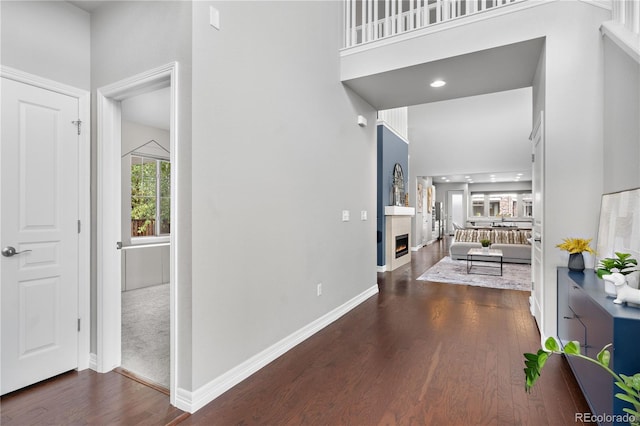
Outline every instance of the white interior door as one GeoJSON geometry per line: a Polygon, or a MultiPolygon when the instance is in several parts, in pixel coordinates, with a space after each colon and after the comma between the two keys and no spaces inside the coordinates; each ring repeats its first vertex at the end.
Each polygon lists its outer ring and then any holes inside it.
{"type": "Polygon", "coordinates": [[[0,237],[2,252],[0,271],[1,283],[1,378],[1,394],[7,393],[77,367],[78,363],[78,219],[79,215],[78,192],[79,179],[77,127],[71,122],[78,120],[79,112],[78,99],[2,77],[2,121],[0,159],[0,194],[1,204],[0,237]]]}
{"type": "Polygon", "coordinates": [[[532,132],[531,138],[533,146],[533,177],[532,181],[533,191],[533,208],[532,253],[532,284],[531,311],[535,318],[540,329],[543,330],[543,311],[542,307],[544,298],[544,288],[543,247],[542,243],[543,231],[543,212],[544,168],[544,143],[543,120],[543,113],[541,112],[532,132]]]}

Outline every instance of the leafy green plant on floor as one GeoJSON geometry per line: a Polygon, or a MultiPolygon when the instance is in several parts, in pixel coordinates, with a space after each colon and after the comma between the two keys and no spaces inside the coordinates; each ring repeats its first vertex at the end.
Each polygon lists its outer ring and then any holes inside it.
{"type": "Polygon", "coordinates": [[[625,393],[616,393],[614,397],[632,404],[634,409],[624,407],[623,411],[629,414],[629,421],[632,426],[640,426],[640,372],[632,376],[627,376],[623,374],[618,374],[609,368],[610,356],[609,348],[611,344],[607,345],[597,354],[596,358],[591,358],[581,354],[579,342],[573,341],[566,344],[563,350],[554,337],[550,337],[545,342],[545,348],[538,350],[536,354],[530,353],[525,353],[525,390],[529,392],[540,376],[541,371],[549,357],[554,354],[563,354],[583,359],[596,365],[603,369],[607,372],[614,378],[616,386],[621,389],[625,393]]]}
{"type": "Polygon", "coordinates": [[[616,258],[605,258],[601,259],[596,271],[599,278],[601,278],[605,275],[611,274],[613,272],[619,272],[624,275],[626,275],[636,270],[638,264],[637,259],[631,258],[631,254],[625,253],[615,252],[616,258]]]}

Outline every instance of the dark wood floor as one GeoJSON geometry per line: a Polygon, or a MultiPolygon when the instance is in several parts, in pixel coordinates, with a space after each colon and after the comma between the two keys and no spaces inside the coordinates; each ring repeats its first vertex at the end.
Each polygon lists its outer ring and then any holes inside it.
{"type": "Polygon", "coordinates": [[[169,404],[169,396],[155,389],[116,372],[101,374],[91,370],[84,370],[80,372],[72,371],[18,391],[3,396],[0,400],[0,422],[3,426],[16,425],[164,425],[175,423],[189,415],[169,404]]]}
{"type": "MultiPolygon", "coordinates": [[[[418,281],[416,277],[446,254],[445,242],[439,242],[412,253],[412,263],[395,271],[378,274],[380,293],[192,415],[182,420],[181,425],[291,424],[350,425],[412,424],[419,425],[564,425],[575,425],[574,413],[588,412],[588,407],[564,359],[552,356],[539,382],[531,394],[524,392],[523,352],[536,351],[540,337],[528,307],[529,293],[418,281]]],[[[62,388],[52,380],[54,400],[35,389],[1,398],[2,424],[74,423],[103,424],[165,424],[181,414],[168,406],[168,399],[152,408],[146,392],[122,378],[115,380],[116,384],[108,384],[118,373],[101,374],[82,372],[62,378],[62,388]]]]}

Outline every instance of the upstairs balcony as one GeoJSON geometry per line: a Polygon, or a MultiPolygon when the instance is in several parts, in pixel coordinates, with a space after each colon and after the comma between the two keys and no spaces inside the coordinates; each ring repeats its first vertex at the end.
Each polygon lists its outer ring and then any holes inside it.
{"type": "Polygon", "coordinates": [[[344,47],[348,48],[431,26],[463,17],[482,13],[486,11],[504,7],[516,3],[521,3],[527,0],[344,0],[345,32],[344,47]]]}
{"type": "MultiPolygon", "coordinates": [[[[436,30],[443,26],[460,25],[504,13],[508,13],[520,8],[525,8],[551,2],[554,0],[344,0],[344,46],[345,50],[402,35],[409,37],[413,34],[422,33],[427,29],[436,30]]],[[[619,44],[636,60],[640,60],[640,0],[582,0],[611,10],[612,19],[603,25],[603,32],[616,38],[619,44]]]]}

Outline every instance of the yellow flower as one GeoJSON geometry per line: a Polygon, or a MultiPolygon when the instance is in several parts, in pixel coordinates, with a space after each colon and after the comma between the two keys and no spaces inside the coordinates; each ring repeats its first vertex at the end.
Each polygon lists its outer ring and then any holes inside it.
{"type": "Polygon", "coordinates": [[[595,252],[589,245],[592,239],[573,238],[565,238],[561,244],[555,245],[562,250],[568,251],[570,253],[578,253],[587,252],[595,255],[595,252]]]}

